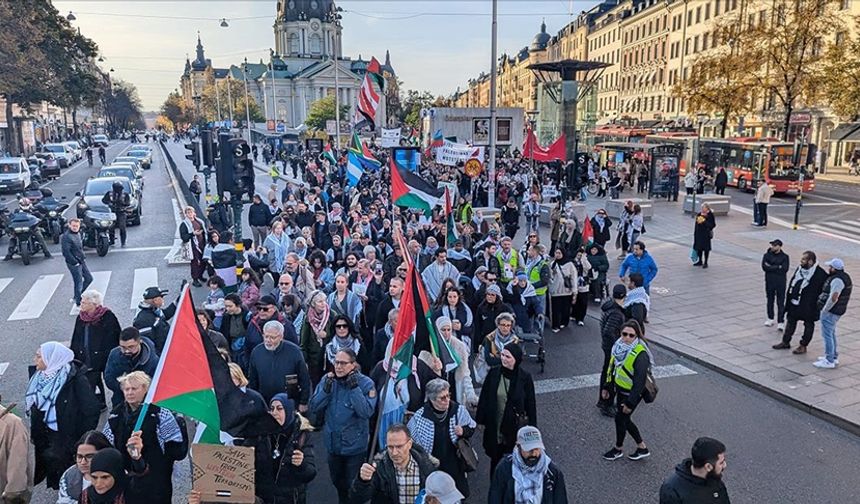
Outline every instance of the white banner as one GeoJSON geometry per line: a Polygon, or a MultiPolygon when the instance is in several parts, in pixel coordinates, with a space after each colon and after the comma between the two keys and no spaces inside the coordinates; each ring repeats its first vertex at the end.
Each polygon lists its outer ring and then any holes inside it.
{"type": "Polygon", "coordinates": [[[454,166],[459,162],[474,158],[484,163],[484,147],[471,146],[464,144],[455,143],[448,140],[445,140],[443,145],[435,149],[436,155],[436,162],[445,165],[454,166]]]}
{"type": "Polygon", "coordinates": [[[396,147],[399,146],[401,137],[401,131],[400,127],[395,129],[381,129],[380,146],[384,148],[396,147]]]}

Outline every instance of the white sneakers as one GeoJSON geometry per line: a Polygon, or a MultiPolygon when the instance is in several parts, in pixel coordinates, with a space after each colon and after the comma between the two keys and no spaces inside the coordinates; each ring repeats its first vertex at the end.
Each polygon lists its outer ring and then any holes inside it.
{"type": "Polygon", "coordinates": [[[785,328],[785,323],[779,323],[777,326],[778,331],[783,332],[785,328]]]}
{"type": "Polygon", "coordinates": [[[822,357],[812,365],[817,368],[828,369],[835,369],[838,365],[838,359],[833,362],[828,361],[825,357],[822,357]]]}
{"type": "Polygon", "coordinates": [[[772,319],[766,319],[765,323],[763,324],[767,327],[772,327],[774,324],[774,320],[772,319]]]}

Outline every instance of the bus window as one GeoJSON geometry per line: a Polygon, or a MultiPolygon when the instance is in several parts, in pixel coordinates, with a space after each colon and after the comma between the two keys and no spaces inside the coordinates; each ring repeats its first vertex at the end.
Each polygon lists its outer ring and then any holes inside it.
{"type": "Polygon", "coordinates": [[[778,147],[773,147],[771,151],[770,162],[768,172],[769,178],[780,179],[796,179],[799,175],[796,169],[793,165],[793,157],[794,151],[792,146],[782,146],[778,147]]]}

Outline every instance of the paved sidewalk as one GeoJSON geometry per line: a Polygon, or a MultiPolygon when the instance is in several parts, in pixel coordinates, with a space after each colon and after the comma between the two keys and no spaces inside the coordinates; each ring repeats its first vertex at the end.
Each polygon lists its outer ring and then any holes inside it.
{"type": "Polygon", "coordinates": [[[836,181],[846,183],[860,184],[860,176],[849,175],[846,170],[839,170],[831,173],[821,174],[816,174],[816,180],[827,181],[836,181]]]}
{"type": "MultiPolygon", "coordinates": [[[[709,270],[693,267],[689,258],[693,227],[692,217],[681,213],[680,203],[654,203],[655,213],[643,238],[661,270],[651,287],[652,310],[646,331],[649,339],[774,395],[778,395],[815,414],[822,415],[855,432],[860,431],[860,300],[853,299],[837,327],[840,366],[833,370],[821,370],[811,365],[824,352],[818,324],[807,354],[798,356],[786,350],[774,350],[770,347],[782,339],[775,327],[764,327],[765,313],[764,275],[760,267],[761,258],[771,239],[781,238],[791,259],[791,272],[795,268],[803,250],[814,250],[821,264],[835,255],[845,260],[847,273],[860,277],[860,248],[856,244],[803,230],[795,231],[772,222],[766,229],[750,226],[751,216],[736,207],[728,216],[718,217],[709,270]]],[[[620,261],[615,260],[616,251],[610,250],[612,280],[616,277],[620,261]]],[[[589,214],[606,203],[602,200],[591,199],[587,203],[589,214]]],[[[792,341],[795,345],[799,340],[799,330],[792,341]]]]}

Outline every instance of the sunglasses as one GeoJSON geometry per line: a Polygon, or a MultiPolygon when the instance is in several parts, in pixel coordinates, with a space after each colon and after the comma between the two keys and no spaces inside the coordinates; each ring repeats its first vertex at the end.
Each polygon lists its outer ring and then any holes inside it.
{"type": "Polygon", "coordinates": [[[262,307],[258,307],[259,311],[270,311],[274,309],[274,307],[272,306],[264,306],[262,307]]]}
{"type": "Polygon", "coordinates": [[[278,286],[279,285],[292,285],[288,282],[279,282],[278,286]]]}
{"type": "Polygon", "coordinates": [[[335,328],[348,328],[350,327],[346,324],[337,324],[336,323],[335,328]]]}
{"type": "Polygon", "coordinates": [[[634,332],[627,331],[623,331],[620,333],[622,337],[623,336],[634,338],[638,335],[634,332]]]}

